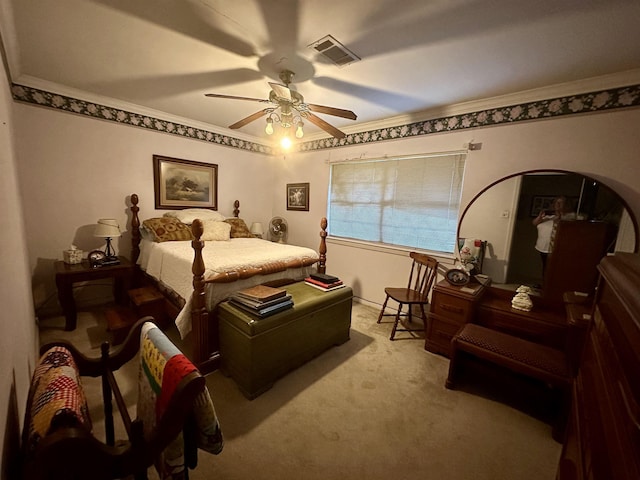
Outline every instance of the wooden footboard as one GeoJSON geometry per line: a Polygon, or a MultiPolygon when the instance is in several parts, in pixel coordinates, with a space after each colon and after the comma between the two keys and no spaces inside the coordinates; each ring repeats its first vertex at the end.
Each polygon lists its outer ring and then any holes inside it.
{"type": "Polygon", "coordinates": [[[192,327],[191,333],[194,339],[194,360],[201,372],[209,372],[219,368],[220,354],[218,334],[218,321],[215,317],[215,312],[208,312],[206,306],[205,287],[207,283],[229,283],[259,275],[264,275],[284,271],[289,268],[304,267],[318,262],[317,270],[322,273],[326,273],[326,236],[327,220],[324,216],[320,221],[321,230],[320,235],[319,260],[280,262],[273,263],[259,267],[218,274],[209,278],[204,278],[205,267],[202,254],[204,243],[201,239],[203,232],[203,226],[201,220],[195,220],[192,225],[194,257],[192,269],[193,275],[193,290],[191,317],[192,327]]]}
{"type": "MultiPolygon", "coordinates": [[[[217,320],[214,313],[207,310],[206,303],[205,288],[207,283],[230,283],[257,275],[264,275],[284,271],[289,268],[305,267],[317,262],[317,272],[326,273],[326,255],[327,219],[323,217],[320,223],[320,230],[319,260],[284,262],[276,262],[257,268],[246,269],[234,272],[221,274],[205,279],[205,266],[202,253],[205,243],[201,238],[203,233],[203,223],[199,220],[195,220],[191,227],[193,235],[192,246],[194,253],[194,257],[192,265],[193,285],[191,316],[192,327],[191,334],[193,341],[193,361],[202,373],[208,373],[218,368],[220,359],[217,320]]],[[[139,212],[139,197],[135,194],[131,194],[131,226],[132,244],[131,257],[132,263],[136,266],[140,253],[140,244],[141,240],[139,212]]],[[[239,201],[235,200],[233,213],[235,217],[239,216],[239,201]]]]}

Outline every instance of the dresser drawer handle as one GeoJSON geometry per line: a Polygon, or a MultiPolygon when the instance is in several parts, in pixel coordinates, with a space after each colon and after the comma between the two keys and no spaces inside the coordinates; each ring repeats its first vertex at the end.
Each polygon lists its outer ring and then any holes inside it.
{"type": "Polygon", "coordinates": [[[440,306],[443,310],[455,313],[464,313],[464,309],[456,306],[444,303],[440,306]]]}

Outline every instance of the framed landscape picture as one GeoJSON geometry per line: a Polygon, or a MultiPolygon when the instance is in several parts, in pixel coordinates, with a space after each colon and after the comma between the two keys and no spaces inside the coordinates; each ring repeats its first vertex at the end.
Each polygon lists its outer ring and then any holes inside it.
{"type": "Polygon", "coordinates": [[[217,175],[218,165],[174,158],[157,155],[153,155],[155,202],[155,209],[209,208],[217,211],[217,175]]]}
{"type": "Polygon", "coordinates": [[[294,184],[287,184],[286,188],[287,202],[287,210],[309,211],[309,183],[296,183],[294,184]]]}

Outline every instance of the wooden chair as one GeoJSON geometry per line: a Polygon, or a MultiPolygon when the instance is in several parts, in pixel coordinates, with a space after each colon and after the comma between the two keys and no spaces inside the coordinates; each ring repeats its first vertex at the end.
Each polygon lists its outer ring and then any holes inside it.
{"type": "Polygon", "coordinates": [[[426,328],[427,317],[425,311],[425,306],[429,304],[429,294],[437,275],[438,263],[436,259],[425,254],[415,252],[411,252],[412,264],[407,287],[403,288],[393,287],[386,287],[385,290],[386,297],[379,315],[377,322],[379,324],[384,316],[395,316],[393,328],[389,339],[394,341],[396,332],[411,332],[420,331],[424,332],[426,328]],[[409,326],[413,321],[412,309],[415,305],[419,306],[423,323],[423,328],[412,328],[409,326]],[[390,314],[385,313],[389,299],[393,300],[398,303],[398,308],[396,313],[390,314]],[[406,328],[397,328],[401,317],[406,317],[408,321],[406,328]],[[406,304],[408,308],[407,314],[403,314],[402,310],[406,304]]]}
{"type": "Polygon", "coordinates": [[[179,459],[183,461],[179,466],[188,479],[188,468],[195,468],[197,461],[197,448],[202,448],[202,435],[210,435],[217,443],[210,452],[217,453],[222,449],[222,438],[215,412],[202,407],[202,399],[210,399],[204,378],[188,360],[165,355],[166,350],[177,349],[150,321],[152,316],[136,322],[122,345],[110,352],[108,342],[103,343],[101,358],[88,358],[67,341],[58,341],[41,347],[42,356],[35,370],[27,403],[22,442],[23,479],[117,479],[133,476],[137,479],[146,479],[148,467],[162,465],[166,447],[178,445],[179,459]],[[162,364],[165,359],[164,376],[168,375],[167,365],[174,360],[181,360],[179,374],[175,375],[176,369],[172,367],[173,379],[161,382],[162,409],[154,412],[153,425],[145,424],[140,417],[140,402],[138,402],[138,418],[132,420],[113,373],[135,356],[142,345],[141,332],[151,328],[160,332],[162,347],[167,347],[159,357],[153,375],[162,375],[162,364]],[[96,438],[92,432],[92,422],[81,382],[81,376],[102,377],[105,424],[105,441],[96,438]],[[115,398],[128,438],[116,441],[114,430],[112,397],[115,398]],[[208,414],[205,427],[200,421],[208,414]],[[168,383],[171,389],[164,389],[168,383]]]}

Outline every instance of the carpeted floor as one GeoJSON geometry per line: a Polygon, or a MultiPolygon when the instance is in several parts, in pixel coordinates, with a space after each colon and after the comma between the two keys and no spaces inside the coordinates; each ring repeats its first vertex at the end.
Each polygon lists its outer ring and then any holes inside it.
{"type": "MultiPolygon", "coordinates": [[[[390,323],[376,324],[378,310],[354,302],[350,342],[333,348],[276,382],[272,389],[252,401],[243,397],[233,380],[216,371],[206,377],[225,437],[225,448],[219,456],[200,453],[198,469],[189,473],[192,480],[207,479],[339,479],[546,480],[554,480],[561,446],[551,438],[551,427],[546,419],[549,405],[544,389],[526,382],[505,384],[502,373],[472,365],[457,391],[444,389],[448,366],[448,359],[424,351],[424,342],[419,339],[389,341],[390,323]]],[[[99,354],[99,344],[106,334],[102,312],[98,309],[78,314],[78,328],[73,332],[63,332],[63,316],[41,320],[41,343],[53,338],[69,338],[85,352],[99,354]]],[[[117,377],[133,415],[135,411],[137,365],[135,361],[118,372],[117,377]]],[[[102,438],[100,380],[88,379],[86,383],[97,437],[102,438]]]]}

